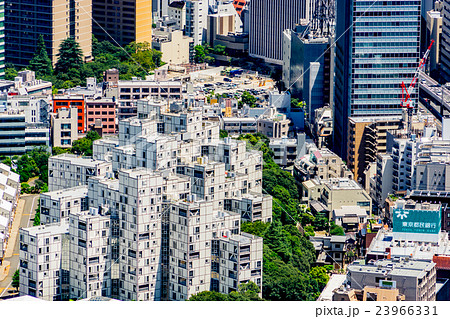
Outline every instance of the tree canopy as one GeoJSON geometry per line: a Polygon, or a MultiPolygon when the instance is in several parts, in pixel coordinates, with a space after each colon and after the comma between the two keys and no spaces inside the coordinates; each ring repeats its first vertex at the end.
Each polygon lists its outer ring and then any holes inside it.
{"type": "Polygon", "coordinates": [[[43,36],[40,34],[39,36],[35,53],[33,57],[29,63],[29,69],[35,71],[38,76],[47,76],[52,75],[53,71],[52,67],[52,63],[48,55],[43,36]]]}
{"type": "Polygon", "coordinates": [[[12,287],[16,289],[16,291],[18,290],[20,283],[20,276],[19,269],[17,269],[14,273],[12,279],[12,287]]]}
{"type": "Polygon", "coordinates": [[[244,91],[242,95],[241,96],[240,104],[242,105],[246,104],[251,107],[255,107],[256,105],[256,101],[257,101],[256,97],[251,94],[247,91],[244,91]]]}
{"type": "Polygon", "coordinates": [[[56,74],[63,73],[69,73],[76,74],[83,65],[83,53],[78,42],[74,38],[70,37],[61,42],[59,47],[59,51],[57,55],[58,59],[55,66],[55,70],[56,74]]]}
{"type": "MultiPolygon", "coordinates": [[[[78,86],[82,86],[86,85],[86,77],[95,77],[98,81],[102,81],[104,71],[116,67],[119,71],[120,79],[125,80],[129,80],[133,77],[143,78],[148,75],[151,74],[152,70],[164,64],[162,61],[162,53],[151,48],[150,44],[146,43],[131,43],[124,48],[122,48],[108,41],[99,41],[92,35],[92,61],[87,62],[83,62],[83,54],[77,42],[71,38],[61,42],[58,58],[58,62],[53,73],[48,70],[44,72],[44,66],[49,62],[42,58],[44,55],[43,47],[39,42],[32,66],[30,63],[30,69],[35,70],[37,79],[41,79],[52,82],[54,93],[59,89],[66,89],[78,86]]],[[[5,78],[12,81],[20,68],[8,63],[5,72],[5,78]]]]}
{"type": "Polygon", "coordinates": [[[77,140],[72,143],[72,145],[71,152],[78,155],[91,156],[93,155],[93,141],[94,141],[101,138],[99,134],[95,131],[89,131],[86,135],[86,137],[77,140]]]}
{"type": "Polygon", "coordinates": [[[233,291],[228,294],[223,294],[218,292],[212,291],[204,291],[197,294],[191,296],[188,300],[191,301],[262,301],[258,294],[260,291],[259,287],[253,282],[249,281],[248,283],[240,284],[237,291],[233,291]]]}

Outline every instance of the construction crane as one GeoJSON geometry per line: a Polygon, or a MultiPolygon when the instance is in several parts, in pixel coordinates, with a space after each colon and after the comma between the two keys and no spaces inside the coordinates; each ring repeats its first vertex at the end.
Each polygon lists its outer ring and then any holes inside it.
{"type": "Polygon", "coordinates": [[[407,89],[403,80],[401,85],[402,89],[402,98],[401,107],[407,109],[408,115],[408,124],[407,131],[409,136],[411,135],[412,127],[412,118],[414,106],[411,100],[411,94],[414,89],[419,77],[420,72],[424,70],[428,56],[429,56],[431,48],[435,41],[431,39],[431,42],[425,53],[423,57],[420,61],[413,78],[408,88],[407,89]]]}

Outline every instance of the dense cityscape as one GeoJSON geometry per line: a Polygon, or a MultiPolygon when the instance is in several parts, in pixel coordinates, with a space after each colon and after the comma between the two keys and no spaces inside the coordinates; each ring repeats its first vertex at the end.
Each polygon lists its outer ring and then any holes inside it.
{"type": "Polygon", "coordinates": [[[109,0],[48,1],[6,0],[0,3],[0,300],[89,301],[450,301],[450,0],[109,0]]]}

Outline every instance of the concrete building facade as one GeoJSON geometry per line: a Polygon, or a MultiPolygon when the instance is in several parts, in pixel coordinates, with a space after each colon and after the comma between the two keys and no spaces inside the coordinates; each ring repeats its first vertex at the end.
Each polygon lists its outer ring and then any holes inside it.
{"type": "Polygon", "coordinates": [[[282,65],[283,61],[283,32],[287,29],[291,29],[303,19],[307,19],[310,14],[310,2],[305,0],[252,0],[249,4],[250,21],[249,34],[249,55],[256,58],[260,58],[265,60],[265,62],[282,65]]]}
{"type": "MultiPolygon", "coordinates": [[[[409,83],[414,76],[420,57],[420,29],[421,1],[387,1],[370,5],[366,2],[361,0],[348,0],[336,2],[336,47],[334,123],[334,150],[340,157],[346,157],[348,145],[348,117],[402,115],[402,109],[399,102],[402,98],[399,86],[402,82],[409,83]]],[[[415,108],[418,104],[418,91],[413,91],[410,98],[415,108]]]]}

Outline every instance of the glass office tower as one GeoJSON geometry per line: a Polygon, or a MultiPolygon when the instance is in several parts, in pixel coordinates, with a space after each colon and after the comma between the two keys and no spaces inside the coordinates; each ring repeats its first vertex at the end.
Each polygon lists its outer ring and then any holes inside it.
{"type": "Polygon", "coordinates": [[[4,1],[0,1],[0,79],[4,79],[5,73],[5,3],[4,1]]]}
{"type": "MultiPolygon", "coordinates": [[[[344,158],[346,157],[349,134],[348,129],[348,116],[377,116],[401,114],[402,80],[408,86],[412,79],[420,59],[420,26],[421,0],[376,1],[370,0],[343,0],[337,2],[335,81],[334,138],[334,147],[337,154],[344,158]]],[[[411,98],[416,107],[418,102],[418,91],[414,91],[411,98]]]]}

